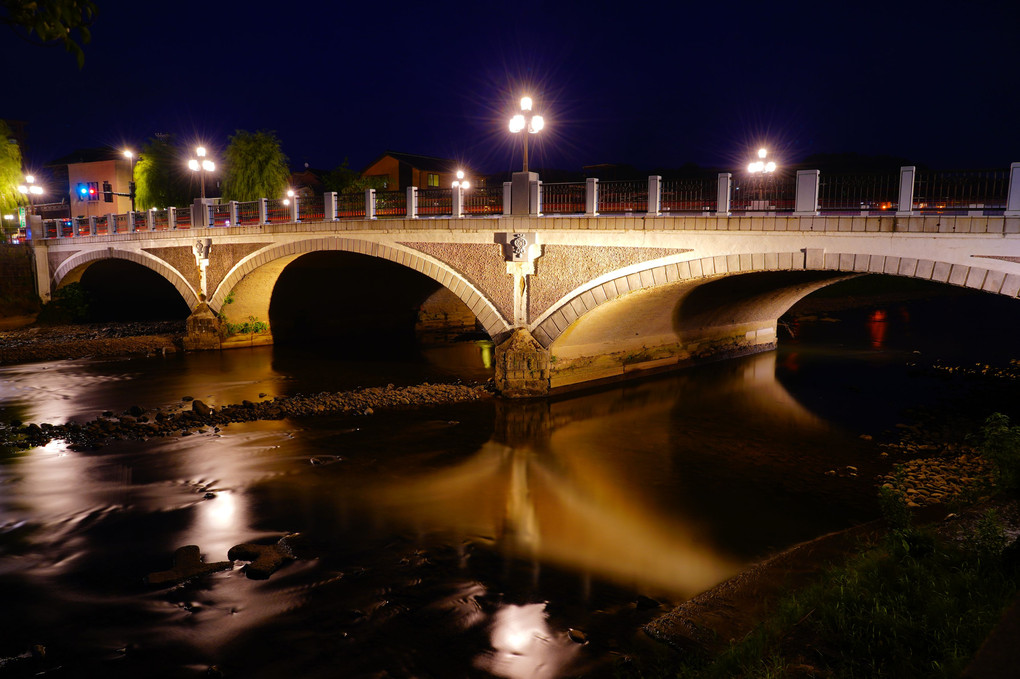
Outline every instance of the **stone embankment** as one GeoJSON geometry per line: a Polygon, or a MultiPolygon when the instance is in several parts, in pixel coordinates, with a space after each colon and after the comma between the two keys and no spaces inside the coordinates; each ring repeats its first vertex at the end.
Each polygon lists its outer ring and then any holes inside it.
{"type": "Polygon", "coordinates": [[[185,329],[183,321],[157,321],[57,326],[33,326],[0,331],[0,365],[17,364],[53,360],[141,355],[163,355],[180,350],[185,329]]]}
{"type": "Polygon", "coordinates": [[[248,401],[214,408],[199,400],[184,396],[182,403],[191,404],[178,412],[159,409],[148,411],[134,405],[119,416],[107,411],[100,417],[85,423],[0,423],[0,446],[23,449],[45,445],[52,440],[66,440],[72,449],[93,449],[112,439],[146,439],[156,437],[187,435],[232,423],[324,415],[370,416],[378,409],[394,409],[472,401],[491,397],[492,393],[485,386],[454,384],[424,384],[398,388],[392,385],[342,392],[327,392],[311,395],[282,396],[257,402],[248,401]]]}

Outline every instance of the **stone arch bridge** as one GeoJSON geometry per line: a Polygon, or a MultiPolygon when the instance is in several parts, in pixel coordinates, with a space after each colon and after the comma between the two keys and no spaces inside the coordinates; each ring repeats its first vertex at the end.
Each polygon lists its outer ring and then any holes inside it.
{"type": "MultiPolygon", "coordinates": [[[[434,279],[462,301],[496,343],[496,381],[505,394],[515,396],[541,395],[595,382],[643,374],[705,359],[763,351],[776,347],[778,318],[802,297],[830,283],[865,273],[880,273],[935,281],[1015,298],[1020,294],[1020,217],[986,216],[634,216],[510,216],[493,218],[349,220],[131,232],[33,241],[38,290],[45,301],[55,289],[79,279],[92,263],[111,258],[128,260],[152,270],[170,282],[193,311],[189,324],[188,348],[228,348],[233,342],[217,333],[217,313],[232,321],[267,318],[274,286],[284,268],[304,254],[323,251],[345,251],[388,260],[434,279]]],[[[386,280],[361,281],[363,286],[385,286],[386,280]]],[[[271,327],[263,341],[272,342],[271,327]]]]}

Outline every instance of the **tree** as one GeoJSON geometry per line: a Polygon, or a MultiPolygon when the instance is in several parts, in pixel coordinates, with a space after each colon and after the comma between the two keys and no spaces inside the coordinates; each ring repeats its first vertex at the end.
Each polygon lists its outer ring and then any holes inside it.
{"type": "Polygon", "coordinates": [[[323,185],[325,190],[340,193],[359,193],[371,188],[382,189],[385,179],[378,177],[364,177],[349,167],[348,159],[345,159],[342,164],[323,176],[323,185]]]}
{"type": "Polygon", "coordinates": [[[0,120],[0,223],[0,234],[6,235],[7,230],[18,223],[3,218],[3,215],[11,214],[17,210],[18,206],[24,204],[24,197],[18,190],[18,185],[22,183],[22,159],[19,146],[13,138],[13,134],[5,121],[0,120]]]}
{"type": "Polygon", "coordinates": [[[136,184],[136,204],[139,210],[189,205],[194,195],[182,172],[181,155],[169,136],[159,136],[149,140],[143,148],[134,169],[134,180],[136,184]]]}
{"type": "Polygon", "coordinates": [[[0,0],[0,23],[10,26],[17,35],[30,42],[42,45],[63,45],[65,50],[75,55],[79,68],[83,67],[84,57],[82,46],[91,40],[90,27],[97,13],[97,8],[91,0],[0,0]]]}
{"type": "Polygon", "coordinates": [[[289,161],[282,151],[275,132],[262,130],[253,133],[243,130],[238,130],[230,138],[224,157],[223,200],[250,201],[265,197],[270,198],[281,196],[289,183],[290,173],[288,167],[289,161]]]}

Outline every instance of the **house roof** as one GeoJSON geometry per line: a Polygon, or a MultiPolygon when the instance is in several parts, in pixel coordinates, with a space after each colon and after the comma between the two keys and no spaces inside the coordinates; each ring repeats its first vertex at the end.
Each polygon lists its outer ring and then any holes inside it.
{"type": "Polygon", "coordinates": [[[439,158],[429,156],[405,153],[390,151],[386,151],[374,160],[365,168],[366,170],[374,165],[387,156],[394,158],[399,162],[407,164],[418,170],[440,172],[454,172],[463,167],[463,164],[455,160],[439,158]]]}

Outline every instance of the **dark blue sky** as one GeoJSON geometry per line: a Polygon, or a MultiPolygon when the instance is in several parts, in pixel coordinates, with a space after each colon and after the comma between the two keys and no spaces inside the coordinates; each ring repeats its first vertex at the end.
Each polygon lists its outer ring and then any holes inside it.
{"type": "Polygon", "coordinates": [[[532,165],[575,170],[594,163],[630,163],[641,169],[696,164],[729,168],[744,167],[752,150],[765,143],[779,162],[799,162],[813,153],[887,154],[938,168],[1004,167],[1020,159],[1020,13],[1015,2],[918,2],[808,3],[678,2],[273,3],[226,0],[155,2],[94,0],[100,9],[82,71],[63,49],[31,46],[1,28],[0,59],[7,67],[1,117],[27,121],[29,159],[35,166],[81,147],[128,144],[137,148],[155,132],[167,132],[188,143],[202,141],[217,154],[234,130],[275,129],[293,166],[334,167],[346,158],[359,170],[387,149],[455,158],[482,172],[519,169],[521,151],[505,126],[520,93],[531,93],[549,128],[533,141],[532,165]]]}

